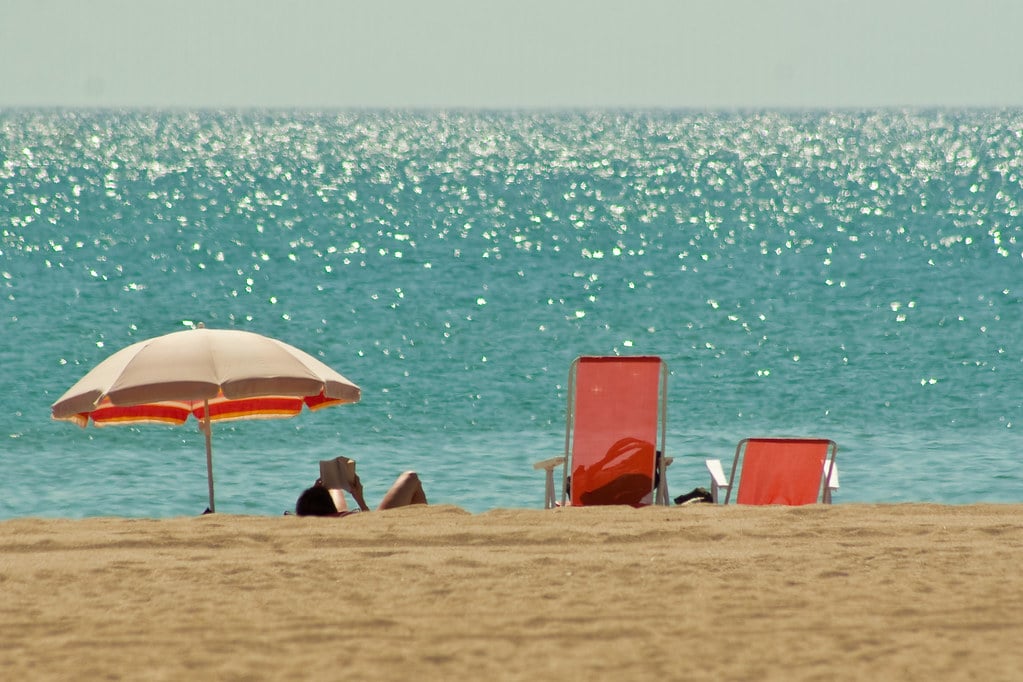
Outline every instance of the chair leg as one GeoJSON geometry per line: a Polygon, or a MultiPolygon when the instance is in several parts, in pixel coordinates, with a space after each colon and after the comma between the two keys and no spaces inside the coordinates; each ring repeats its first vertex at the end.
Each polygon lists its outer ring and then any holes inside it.
{"type": "Polygon", "coordinates": [[[655,504],[668,506],[670,498],[666,476],[665,474],[662,474],[661,480],[656,492],[655,504]]]}

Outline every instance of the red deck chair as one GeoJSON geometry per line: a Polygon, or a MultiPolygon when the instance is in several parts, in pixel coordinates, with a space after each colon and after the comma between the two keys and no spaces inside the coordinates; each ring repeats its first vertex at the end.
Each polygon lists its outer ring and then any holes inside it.
{"type": "Polygon", "coordinates": [[[584,356],[573,361],[569,374],[565,448],[565,455],[534,464],[534,469],[546,469],[545,508],[556,506],[553,469],[560,464],[562,468],[562,484],[561,505],[565,505],[570,495],[572,506],[611,504],[645,505],[652,502],[668,504],[666,469],[671,460],[663,456],[666,426],[667,365],[659,358],[651,356],[616,357],[595,357],[584,356]]]}
{"type": "Polygon", "coordinates": [[[738,443],[730,476],[726,481],[720,460],[707,460],[706,465],[711,474],[712,499],[717,502],[721,488],[727,490],[724,504],[728,503],[741,459],[741,471],[735,503],[753,505],[801,505],[831,502],[832,492],[838,488],[838,475],[835,463],[837,445],[833,440],[797,438],[747,438],[738,443]]]}

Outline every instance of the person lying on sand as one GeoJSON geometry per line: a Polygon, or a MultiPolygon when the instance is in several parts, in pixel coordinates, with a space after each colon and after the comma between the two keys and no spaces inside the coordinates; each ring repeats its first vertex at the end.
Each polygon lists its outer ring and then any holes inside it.
{"type": "MultiPolygon", "coordinates": [[[[296,502],[295,514],[299,516],[329,516],[340,517],[354,512],[348,509],[344,496],[344,488],[327,488],[319,477],[313,486],[303,491],[296,502]]],[[[400,474],[382,499],[377,509],[381,510],[417,504],[428,504],[419,476],[413,471],[407,471],[400,474]]],[[[370,511],[363,495],[363,487],[358,475],[353,475],[349,491],[361,511],[370,511]]]]}

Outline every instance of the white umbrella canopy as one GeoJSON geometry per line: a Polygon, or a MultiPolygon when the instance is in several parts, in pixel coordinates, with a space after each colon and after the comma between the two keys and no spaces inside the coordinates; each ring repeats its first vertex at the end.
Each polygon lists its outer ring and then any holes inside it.
{"type": "Polygon", "coordinates": [[[207,329],[200,324],[197,328],[168,334],[142,341],[115,352],[80,379],[50,407],[53,419],[71,421],[85,428],[91,420],[96,426],[145,423],[183,424],[190,415],[198,419],[206,441],[210,512],[215,510],[212,464],[211,421],[283,418],[298,415],[304,406],[314,410],[333,405],[358,402],[362,394],[359,387],[325,364],[301,350],[276,339],[241,330],[207,329]]]}

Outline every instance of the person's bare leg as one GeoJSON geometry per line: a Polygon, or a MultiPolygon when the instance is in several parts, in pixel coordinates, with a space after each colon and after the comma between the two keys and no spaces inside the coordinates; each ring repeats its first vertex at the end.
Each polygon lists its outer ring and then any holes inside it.
{"type": "Polygon", "coordinates": [[[384,496],[378,507],[381,510],[417,504],[427,504],[427,499],[418,475],[412,471],[408,471],[401,474],[384,496]]]}

